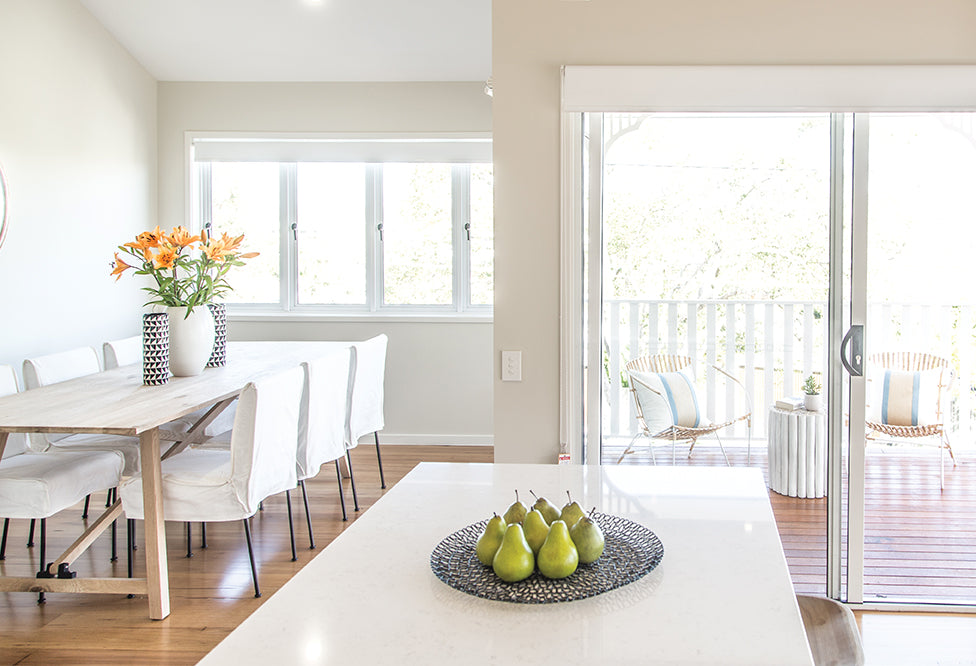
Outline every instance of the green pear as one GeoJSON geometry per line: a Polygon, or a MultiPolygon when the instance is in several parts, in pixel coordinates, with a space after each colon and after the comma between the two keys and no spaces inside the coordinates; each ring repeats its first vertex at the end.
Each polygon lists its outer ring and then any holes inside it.
{"type": "Polygon", "coordinates": [[[567,528],[571,528],[585,513],[577,502],[573,501],[569,491],[566,492],[569,499],[568,503],[563,507],[559,519],[566,523],[567,528]]]}
{"type": "Polygon", "coordinates": [[[491,566],[493,561],[494,556],[500,546],[507,527],[504,519],[496,514],[489,520],[482,535],[478,540],[476,546],[476,554],[480,562],[486,566],[491,566]]]}
{"type": "Polygon", "coordinates": [[[568,577],[577,570],[579,559],[577,551],[564,521],[556,520],[550,527],[549,534],[539,551],[537,562],[540,572],[548,578],[555,579],[568,577]]]}
{"type": "Polygon", "coordinates": [[[495,555],[492,564],[494,573],[506,582],[515,582],[525,579],[533,573],[535,565],[535,559],[532,551],[525,538],[522,526],[516,522],[507,526],[502,542],[495,555]]]}
{"type": "Polygon", "coordinates": [[[546,498],[535,496],[534,492],[530,490],[530,493],[537,499],[532,508],[540,511],[547,524],[550,524],[561,517],[559,509],[546,498]]]}
{"type": "MultiPolygon", "coordinates": [[[[601,556],[605,545],[605,539],[602,531],[598,524],[588,515],[583,515],[570,530],[570,535],[577,549],[580,564],[588,564],[594,562],[601,556]]],[[[591,515],[596,510],[594,506],[591,515]]]]}
{"type": "Polygon", "coordinates": [[[533,508],[526,516],[523,522],[523,531],[526,539],[534,554],[537,555],[541,547],[547,538],[550,528],[543,515],[539,510],[533,508]]]}
{"type": "Polygon", "coordinates": [[[507,525],[514,523],[521,524],[525,517],[528,511],[527,507],[523,503],[519,501],[518,492],[519,491],[515,490],[516,500],[506,511],[503,517],[507,525]]]}

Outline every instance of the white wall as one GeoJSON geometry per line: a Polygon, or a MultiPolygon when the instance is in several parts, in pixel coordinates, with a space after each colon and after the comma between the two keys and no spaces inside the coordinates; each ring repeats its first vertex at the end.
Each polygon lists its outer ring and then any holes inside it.
{"type": "Polygon", "coordinates": [[[0,161],[8,178],[11,222],[0,256],[0,362],[20,368],[23,358],[87,344],[99,347],[104,340],[136,334],[141,328],[142,296],[132,277],[117,283],[109,276],[114,248],[155,224],[156,198],[156,83],[76,0],[0,0],[0,161]]]}
{"type": "MultiPolygon", "coordinates": [[[[311,132],[485,132],[491,131],[491,100],[483,94],[483,83],[209,83],[159,82],[159,219],[165,227],[184,222],[186,209],[184,137],[186,131],[311,132]]],[[[325,340],[364,339],[383,332],[389,335],[386,388],[386,427],[381,441],[438,444],[490,444],[492,439],[492,323],[479,323],[378,321],[336,322],[321,318],[276,320],[275,318],[231,318],[228,334],[231,339],[318,339],[325,340]]]]}
{"type": "Polygon", "coordinates": [[[495,191],[495,263],[494,358],[497,364],[502,349],[523,350],[523,382],[501,382],[496,366],[494,398],[495,460],[499,462],[554,462],[559,449],[559,283],[560,65],[807,64],[976,64],[976,4],[969,0],[824,0],[804,3],[775,0],[700,0],[668,3],[639,0],[602,0],[590,2],[555,2],[551,0],[493,0],[493,124],[495,191]]]}

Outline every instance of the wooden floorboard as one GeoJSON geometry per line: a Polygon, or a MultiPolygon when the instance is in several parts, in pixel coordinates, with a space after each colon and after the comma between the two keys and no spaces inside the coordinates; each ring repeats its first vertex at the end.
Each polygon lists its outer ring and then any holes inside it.
{"type": "MultiPolygon", "coordinates": [[[[971,448],[957,450],[955,467],[946,455],[945,489],[939,489],[939,454],[936,448],[871,444],[866,451],[865,536],[865,600],[920,602],[941,598],[957,603],[976,604],[976,455],[971,448]]],[[[826,500],[789,498],[770,490],[770,498],[796,590],[805,594],[826,594],[826,500]]],[[[679,448],[676,465],[711,466],[726,464],[716,446],[698,446],[691,458],[679,448]]],[[[768,470],[765,442],[753,443],[751,465],[761,469],[768,482],[768,470]]],[[[627,457],[622,464],[652,464],[646,445],[627,457]]],[[[734,466],[747,465],[746,450],[740,446],[726,446],[734,466]]],[[[623,449],[622,445],[605,445],[602,458],[605,464],[615,464],[623,449]]],[[[659,444],[654,453],[659,464],[671,464],[670,444],[659,444]]]]}
{"type": "MultiPolygon", "coordinates": [[[[309,551],[303,517],[295,512],[299,562],[291,563],[284,497],[271,499],[253,521],[263,599],[254,599],[240,524],[209,524],[207,550],[199,549],[199,529],[194,527],[194,557],[186,559],[182,525],[167,524],[172,612],[164,621],[149,621],[145,597],[49,594],[47,604],[38,605],[34,594],[0,592],[0,664],[194,664],[382,495],[373,447],[360,446],[352,452],[362,511],[354,515],[348,479],[344,484],[351,517],[347,524],[341,523],[334,472],[328,467],[309,486],[317,548],[309,551]]],[[[856,610],[869,665],[934,664],[976,664],[976,616],[957,614],[883,613],[856,610]]],[[[867,551],[872,564],[888,575],[891,569],[909,572],[883,589],[866,588],[871,594],[937,595],[965,602],[966,586],[953,596],[930,582],[939,578],[955,581],[959,567],[971,570],[973,558],[966,557],[976,549],[957,528],[935,540],[891,539],[877,532],[884,549],[867,551]],[[901,554],[932,561],[931,576],[901,567],[901,554]]],[[[823,593],[825,539],[823,527],[825,500],[799,500],[770,493],[796,590],[823,593]]],[[[452,462],[491,462],[492,450],[487,447],[435,447],[389,446],[382,449],[388,488],[422,460],[452,462]]],[[[25,548],[27,521],[12,521],[6,561],[0,563],[0,573],[33,575],[37,548],[25,548]]],[[[78,575],[125,576],[122,529],[119,533],[120,562],[109,563],[109,539],[105,535],[77,563],[78,575]]],[[[51,552],[68,545],[81,532],[80,506],[50,519],[51,552]]],[[[923,484],[932,482],[932,468],[926,473],[915,470],[920,479],[899,511],[911,513],[912,497],[925,498],[929,504],[939,505],[937,465],[934,492],[923,484]]],[[[690,464],[720,464],[720,454],[702,447],[690,464]]],[[[735,464],[745,464],[745,453],[732,452],[735,464]]],[[[136,576],[144,569],[140,552],[136,561],[136,576]]],[[[890,490],[878,494],[888,499],[900,497],[890,490]]],[[[764,455],[753,461],[765,470],[764,455]]],[[[936,514],[921,522],[938,523],[936,514]]],[[[957,466],[953,487],[959,487],[957,466]]]]}
{"type": "MultiPolygon", "coordinates": [[[[38,606],[36,594],[0,592],[0,664],[194,664],[201,658],[384,494],[381,490],[374,446],[358,446],[352,454],[361,511],[355,513],[348,479],[343,483],[350,520],[342,523],[334,468],[326,466],[317,478],[307,483],[317,550],[310,550],[299,491],[292,494],[299,561],[291,563],[285,496],[271,498],[251,522],[263,598],[255,600],[241,523],[210,523],[207,528],[208,549],[199,549],[199,526],[193,526],[193,558],[186,558],[183,524],[167,523],[167,535],[172,612],[162,621],[149,621],[146,598],[105,595],[48,594],[46,603],[38,606]]],[[[492,462],[491,447],[389,446],[382,448],[388,490],[420,461],[463,462],[492,462]]],[[[125,576],[124,529],[118,529],[119,562],[110,563],[110,539],[105,534],[74,564],[79,576],[125,576]]],[[[27,521],[11,521],[6,560],[0,563],[0,574],[33,576],[37,569],[37,547],[26,548],[27,521]]],[[[49,519],[49,560],[72,542],[83,529],[80,505],[49,519]]],[[[145,575],[141,546],[137,553],[134,575],[145,575]]],[[[141,544],[141,522],[136,539],[141,544]]]]}

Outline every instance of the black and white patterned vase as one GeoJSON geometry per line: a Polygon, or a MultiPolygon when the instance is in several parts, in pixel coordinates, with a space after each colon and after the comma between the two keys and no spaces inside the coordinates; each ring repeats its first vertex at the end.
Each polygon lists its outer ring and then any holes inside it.
{"type": "Polygon", "coordinates": [[[167,313],[162,312],[143,314],[143,377],[144,385],[152,386],[166,384],[170,376],[169,361],[169,319],[167,313]]]}
{"type": "Polygon", "coordinates": [[[226,331],[227,327],[226,306],[222,303],[209,303],[207,305],[211,312],[215,323],[215,340],[212,354],[207,364],[207,367],[223,367],[226,363],[226,331]]]}

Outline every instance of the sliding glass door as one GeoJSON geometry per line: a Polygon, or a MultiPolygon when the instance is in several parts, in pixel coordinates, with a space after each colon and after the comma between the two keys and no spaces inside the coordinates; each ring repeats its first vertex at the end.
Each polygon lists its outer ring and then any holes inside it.
{"type": "Polygon", "coordinates": [[[825,594],[853,602],[976,603],[976,566],[969,554],[976,548],[976,481],[966,464],[975,465],[972,422],[976,409],[976,306],[963,272],[976,245],[976,145],[972,114],[697,113],[639,114],[586,113],[580,118],[585,212],[585,304],[586,458],[591,463],[755,466],[764,471],[797,591],[825,594]],[[635,401],[633,361],[652,356],[689,357],[702,419],[721,424],[748,409],[752,422],[738,421],[713,436],[679,445],[666,439],[655,440],[635,401]],[[802,416],[776,406],[802,396],[801,385],[808,376],[823,387],[824,401],[820,414],[802,416]],[[809,417],[808,457],[784,472],[782,451],[797,443],[783,435],[809,417]]]}

